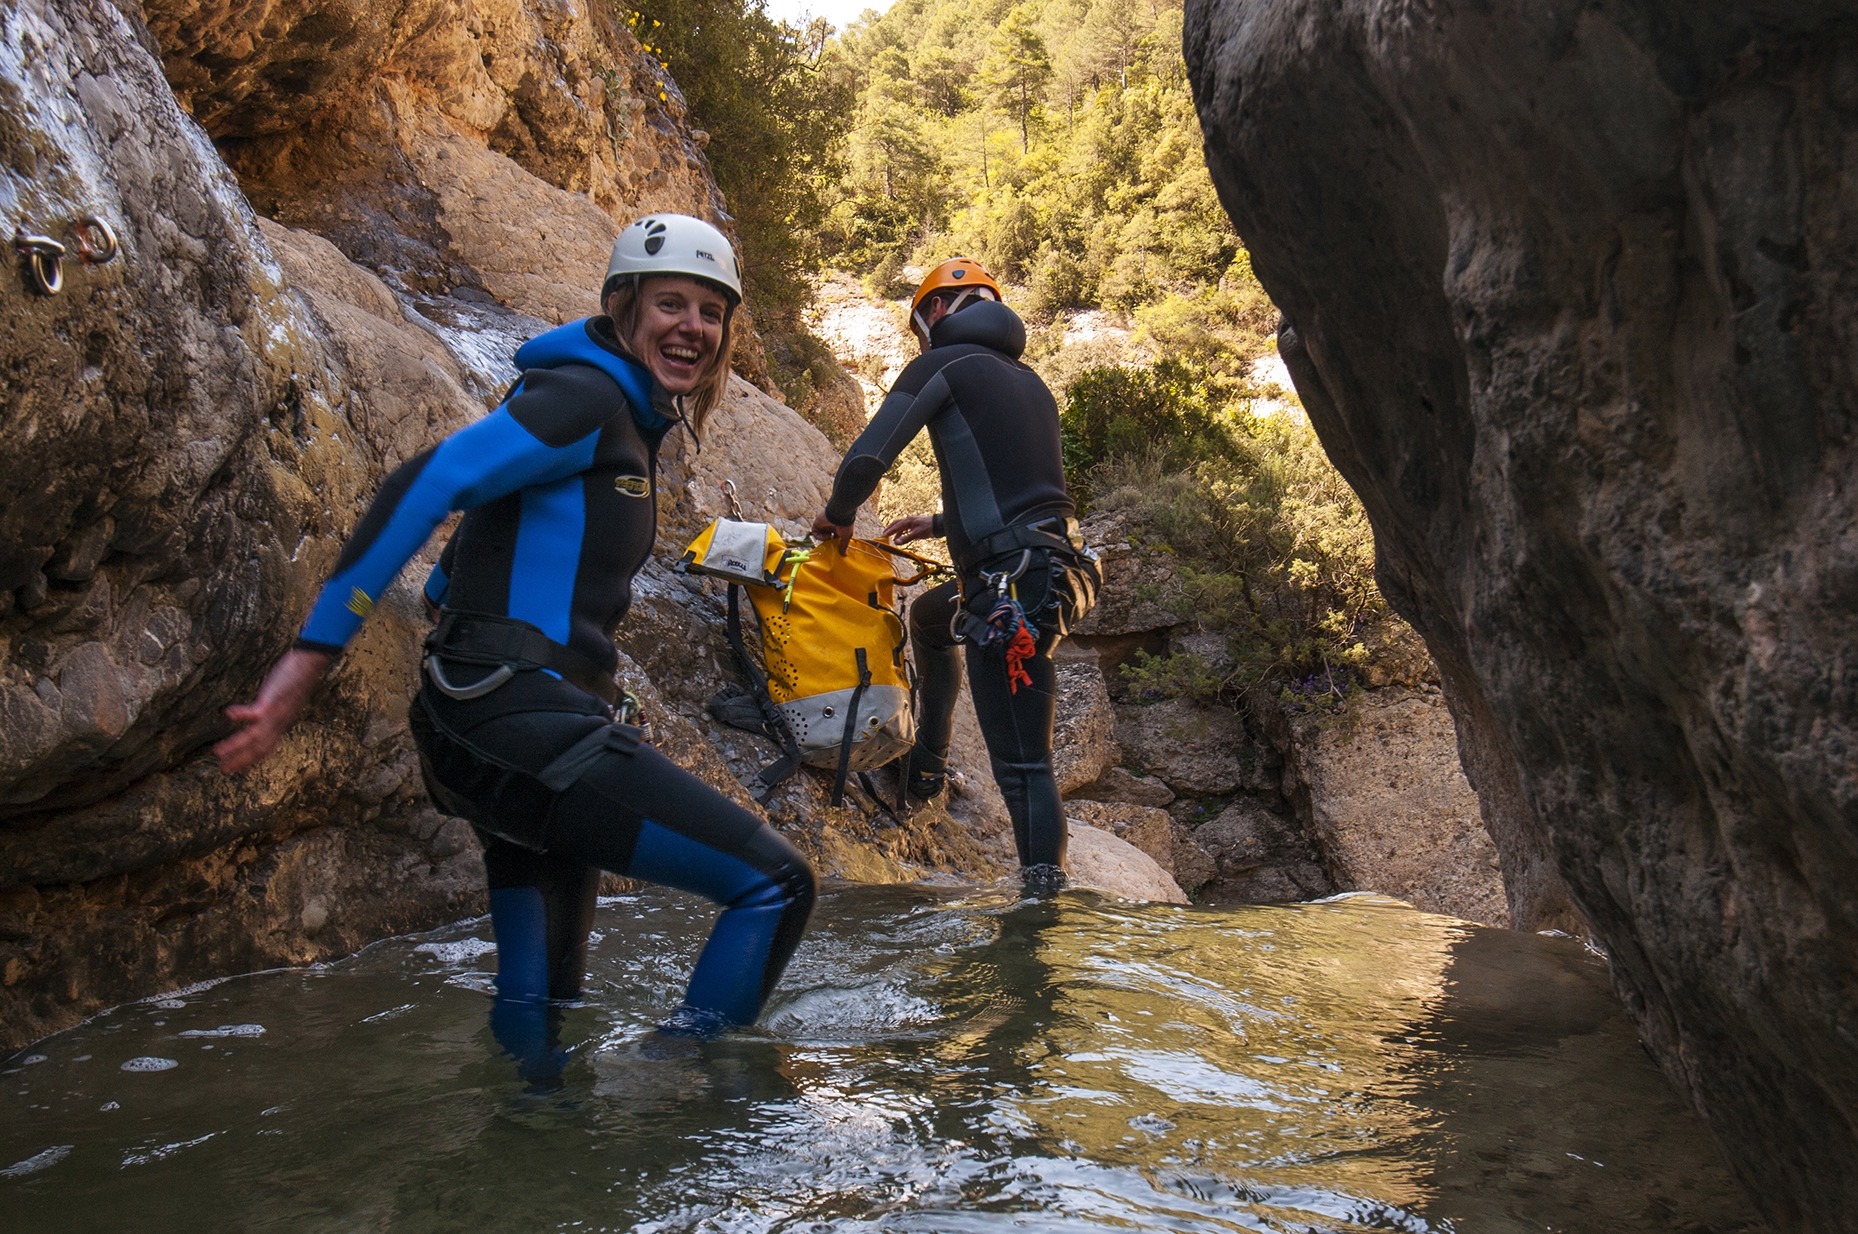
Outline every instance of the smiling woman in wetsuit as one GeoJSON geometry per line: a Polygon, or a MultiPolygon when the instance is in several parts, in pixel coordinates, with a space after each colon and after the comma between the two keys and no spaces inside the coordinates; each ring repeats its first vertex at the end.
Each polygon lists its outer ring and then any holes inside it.
{"type": "Polygon", "coordinates": [[[253,703],[227,709],[239,730],[215,747],[223,771],[240,773],[269,755],[381,593],[453,509],[466,514],[425,587],[428,599],[442,606],[410,717],[429,791],[439,809],[471,821],[483,842],[499,961],[493,1028],[529,1071],[551,1067],[537,1008],[578,995],[600,869],[700,894],[724,907],[679,1006],[660,1031],[696,1035],[754,1021],[802,935],[815,897],[815,877],[802,855],[770,827],[664,757],[618,714],[613,631],[629,606],[631,581],[654,547],[656,456],[665,432],[681,420],[695,436],[726,386],[740,281],[732,248],[715,227],[685,215],[658,214],[631,224],[614,245],[601,297],[605,315],[568,324],[529,341],[515,355],[522,379],[501,406],[390,474],[335,566],[293,649],[272,669],[253,703]]]}
{"type": "Polygon", "coordinates": [[[1052,654],[1065,632],[1093,605],[1101,575],[1077,531],[1075,506],[1066,489],[1058,411],[1050,390],[1020,357],[1027,339],[1022,321],[1000,299],[999,286],[976,261],[955,257],[930,271],[913,296],[911,323],[924,352],[903,370],[882,405],[842,460],[825,510],[814,522],[815,535],[848,541],[856,511],[910,440],[928,430],[940,474],[944,513],[896,519],[883,533],[899,542],[945,536],[959,579],[931,589],[911,603],[909,625],[920,687],[917,741],[908,758],[907,792],[919,800],[942,792],[958,687],[958,645],[965,644],[968,682],[993,773],[1010,813],[1026,888],[1034,894],[1056,891],[1065,883],[1066,824],[1051,764],[1056,677],[1052,654]]]}

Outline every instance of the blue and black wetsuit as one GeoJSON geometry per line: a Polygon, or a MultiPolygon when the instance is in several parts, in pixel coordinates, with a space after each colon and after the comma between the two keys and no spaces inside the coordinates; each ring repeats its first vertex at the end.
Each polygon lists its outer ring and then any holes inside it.
{"type": "Polygon", "coordinates": [[[651,554],[656,530],[656,456],[674,409],[645,369],[623,355],[604,317],[563,326],[526,343],[515,356],[523,380],[500,407],[392,473],[343,553],[304,628],[300,645],[333,653],[344,647],[378,596],[452,509],[467,511],[425,590],[446,609],[411,717],[429,789],[440,808],[470,820],[484,844],[499,962],[498,1036],[532,1069],[548,1069],[540,1007],[578,994],[599,869],[704,895],[725,909],[698,961],[676,1023],[697,1029],[753,1022],[801,937],[815,896],[814,876],[802,855],[767,825],[639,740],[638,730],[615,722],[606,700],[617,658],[611,634],[629,606],[631,580],[651,554]],[[474,627],[528,648],[505,668],[462,633],[474,627]]]}
{"type": "Polygon", "coordinates": [[[1073,614],[1091,600],[1078,596],[1076,568],[1096,569],[1078,558],[1064,531],[1076,508],[1066,489],[1058,412],[1052,394],[1034,371],[1018,360],[1025,344],[1025,327],[1009,307],[982,299],[944,318],[931,331],[931,348],[906,367],[841,464],[825,513],[834,523],[846,526],[906,445],[926,428],[939,466],[944,511],[936,517],[935,534],[946,537],[961,581],[931,589],[912,603],[909,624],[920,684],[920,715],[912,768],[935,773],[946,767],[958,682],[957,639],[950,626],[961,607],[984,619],[997,599],[983,576],[1024,567],[1012,587],[1037,631],[1036,653],[1022,665],[1031,682],[1014,688],[1001,647],[969,648],[966,671],[993,772],[1011,815],[1021,866],[1060,866],[1066,850],[1066,825],[1051,765],[1056,675],[1051,656],[1064,628],[1060,605],[1073,614]]]}

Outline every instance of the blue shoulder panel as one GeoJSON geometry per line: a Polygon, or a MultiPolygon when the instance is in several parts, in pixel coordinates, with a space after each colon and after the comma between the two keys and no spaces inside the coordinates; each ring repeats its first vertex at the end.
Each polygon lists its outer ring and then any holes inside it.
{"type": "Polygon", "coordinates": [[[566,364],[581,364],[598,368],[612,378],[625,394],[640,428],[659,431],[671,423],[654,409],[652,395],[654,379],[644,367],[601,346],[588,332],[593,318],[584,318],[556,328],[525,342],[514,355],[515,363],[519,370],[555,367],[566,364]]]}

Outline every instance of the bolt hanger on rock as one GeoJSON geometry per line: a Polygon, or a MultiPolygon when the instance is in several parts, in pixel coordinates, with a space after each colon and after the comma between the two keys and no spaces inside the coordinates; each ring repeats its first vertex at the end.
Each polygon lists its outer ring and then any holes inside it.
{"type": "MultiPolygon", "coordinates": [[[[29,285],[40,294],[50,296],[58,294],[63,288],[63,259],[69,254],[65,245],[49,236],[29,233],[21,225],[16,231],[14,246],[26,268],[29,285]]],[[[100,267],[113,261],[120,253],[120,241],[107,222],[95,216],[85,216],[73,224],[79,259],[86,267],[100,267]]]]}
{"type": "Polygon", "coordinates": [[[27,233],[21,226],[14,239],[14,246],[26,268],[29,285],[41,295],[50,296],[58,294],[63,285],[62,260],[66,253],[65,245],[47,236],[27,233]]]}

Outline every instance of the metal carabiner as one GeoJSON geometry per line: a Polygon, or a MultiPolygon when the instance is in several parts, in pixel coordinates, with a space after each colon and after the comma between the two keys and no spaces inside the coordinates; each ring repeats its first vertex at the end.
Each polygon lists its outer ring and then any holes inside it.
{"type": "Polygon", "coordinates": [[[47,236],[26,233],[22,227],[16,231],[14,246],[27,268],[30,283],[41,295],[52,296],[58,294],[63,284],[62,259],[66,252],[64,245],[47,236]]]}
{"type": "Polygon", "coordinates": [[[731,517],[737,521],[746,521],[737,499],[737,493],[735,483],[730,479],[723,479],[719,486],[728,501],[731,517]]]}
{"type": "Polygon", "coordinates": [[[1009,587],[1025,574],[1031,562],[1031,549],[1024,549],[1020,560],[1013,570],[990,573],[982,571],[982,579],[994,590],[996,597],[1004,597],[1009,587]]]}
{"type": "Polygon", "coordinates": [[[93,216],[86,216],[77,222],[74,229],[78,241],[79,257],[85,265],[92,267],[106,265],[117,257],[120,251],[120,244],[114,231],[103,219],[93,216]]]}

